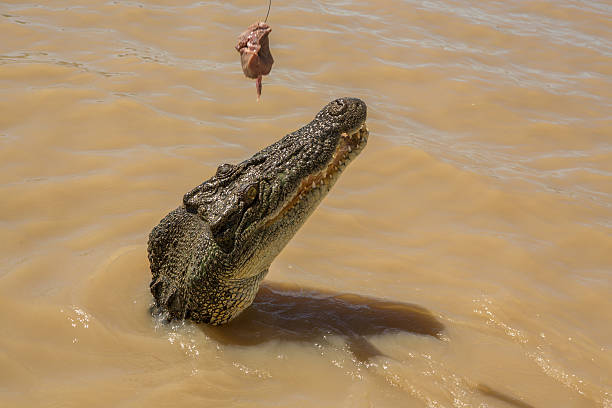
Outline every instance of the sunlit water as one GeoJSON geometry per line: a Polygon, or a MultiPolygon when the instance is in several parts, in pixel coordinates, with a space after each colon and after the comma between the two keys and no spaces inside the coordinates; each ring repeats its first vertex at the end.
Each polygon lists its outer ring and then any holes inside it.
{"type": "Polygon", "coordinates": [[[0,2],[0,406],[133,407],[194,406],[261,407],[612,407],[612,6],[607,1],[297,1],[273,2],[269,18],[274,69],[264,80],[262,100],[257,104],[254,82],[243,77],[234,44],[239,33],[266,14],[266,1],[185,2],[164,0],[146,1],[0,2]],[[151,316],[146,242],[149,231],[189,190],[211,176],[218,164],[238,162],[309,121],[323,105],[338,96],[357,96],[369,105],[370,142],[299,233],[272,265],[266,285],[253,307],[229,326],[215,329],[187,322],[166,324],[151,316]]]}

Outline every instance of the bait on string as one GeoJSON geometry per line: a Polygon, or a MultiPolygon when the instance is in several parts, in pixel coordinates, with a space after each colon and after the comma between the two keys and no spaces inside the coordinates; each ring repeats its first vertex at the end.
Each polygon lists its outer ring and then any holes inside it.
{"type": "Polygon", "coordinates": [[[243,71],[246,77],[256,79],[257,100],[259,101],[261,95],[262,85],[262,76],[270,73],[274,61],[269,48],[269,35],[272,30],[267,23],[271,5],[271,0],[269,0],[268,9],[266,16],[263,22],[259,21],[252,24],[238,37],[238,43],[235,48],[241,54],[241,63],[243,71]]]}

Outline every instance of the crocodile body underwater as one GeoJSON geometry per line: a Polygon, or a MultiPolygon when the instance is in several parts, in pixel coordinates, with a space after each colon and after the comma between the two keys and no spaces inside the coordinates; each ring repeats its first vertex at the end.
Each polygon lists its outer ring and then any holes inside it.
{"type": "Polygon", "coordinates": [[[149,234],[148,253],[152,275],[150,287],[158,311],[171,319],[186,319],[216,325],[228,323],[251,304],[271,263],[299,229],[329,191],[344,169],[365,147],[369,133],[365,124],[367,108],[364,102],[356,98],[339,98],[327,104],[310,123],[291,133],[239,164],[221,164],[214,176],[184,195],[183,204],[168,214],[149,234]]]}

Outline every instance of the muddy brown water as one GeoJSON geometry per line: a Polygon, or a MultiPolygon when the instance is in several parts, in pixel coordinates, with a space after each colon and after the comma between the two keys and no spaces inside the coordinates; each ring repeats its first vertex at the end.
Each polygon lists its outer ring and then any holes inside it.
{"type": "Polygon", "coordinates": [[[8,0],[0,6],[0,406],[13,407],[426,407],[612,407],[612,5],[603,0],[467,1],[272,1],[270,42],[275,64],[257,104],[253,80],[244,79],[234,46],[239,32],[266,13],[266,1],[46,1],[41,4],[8,0]],[[225,329],[185,323],[163,324],[151,317],[146,239],[152,227],[179,203],[183,194],[210,176],[221,162],[238,162],[309,121],[324,104],[339,96],[360,96],[369,106],[370,143],[275,262],[253,307],[225,329]]]}

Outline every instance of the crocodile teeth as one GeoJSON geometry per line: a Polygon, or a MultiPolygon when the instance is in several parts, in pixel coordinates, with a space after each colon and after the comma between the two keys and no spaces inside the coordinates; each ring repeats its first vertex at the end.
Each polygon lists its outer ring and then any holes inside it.
{"type": "Polygon", "coordinates": [[[348,147],[348,151],[349,153],[352,152],[352,149],[350,145],[348,147]]]}
{"type": "Polygon", "coordinates": [[[312,185],[313,190],[315,187],[316,189],[316,184],[313,180],[312,185]]]}

